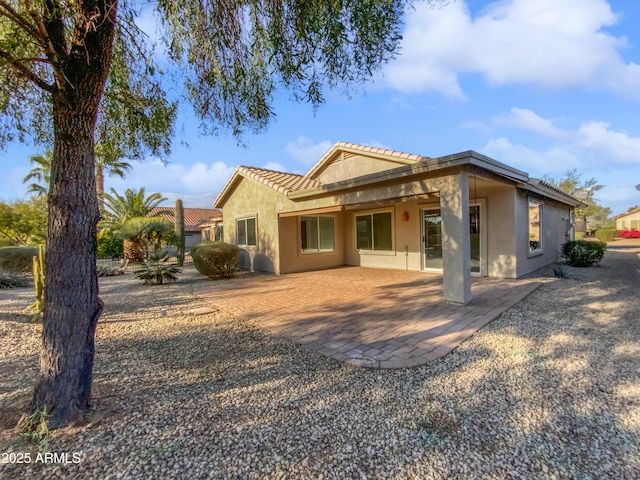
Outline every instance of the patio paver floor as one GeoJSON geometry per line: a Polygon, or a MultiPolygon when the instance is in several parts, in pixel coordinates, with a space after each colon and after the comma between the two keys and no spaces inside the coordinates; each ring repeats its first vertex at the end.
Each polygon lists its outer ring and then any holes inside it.
{"type": "Polygon", "coordinates": [[[379,368],[401,368],[421,365],[448,354],[462,342],[539,287],[541,283],[532,281],[489,278],[472,278],[472,301],[464,306],[450,305],[443,301],[441,275],[419,272],[375,269],[359,267],[342,267],[335,269],[288,274],[280,276],[262,275],[240,276],[233,280],[216,282],[214,286],[198,291],[199,295],[222,308],[256,320],[259,326],[272,333],[286,337],[337,360],[364,367],[379,368]]]}

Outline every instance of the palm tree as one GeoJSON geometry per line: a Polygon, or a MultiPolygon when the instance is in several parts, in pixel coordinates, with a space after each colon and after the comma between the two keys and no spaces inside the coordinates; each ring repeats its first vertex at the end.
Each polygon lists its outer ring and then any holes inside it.
{"type": "Polygon", "coordinates": [[[51,165],[53,154],[51,151],[47,151],[42,155],[34,155],[29,158],[29,163],[33,166],[26,176],[23,179],[23,184],[33,180],[34,182],[27,187],[27,193],[32,193],[39,197],[46,196],[48,192],[51,174],[51,165]]]}
{"type": "Polygon", "coordinates": [[[163,237],[173,233],[174,229],[173,224],[162,217],[157,216],[155,217],[134,217],[126,221],[122,227],[120,232],[120,236],[124,241],[128,242],[128,248],[124,245],[124,254],[126,258],[132,261],[140,262],[144,261],[151,245],[156,252],[160,250],[163,237]]]}
{"type": "Polygon", "coordinates": [[[119,152],[110,152],[99,144],[97,144],[95,148],[96,189],[101,206],[103,206],[103,202],[102,197],[104,193],[104,176],[105,170],[109,175],[123,178],[128,170],[132,168],[130,164],[121,160],[124,156],[119,152]]]}
{"type": "MultiPolygon", "coordinates": [[[[122,160],[122,155],[117,152],[110,152],[106,150],[98,144],[95,148],[95,160],[96,190],[102,207],[102,196],[104,192],[104,176],[105,170],[109,175],[118,176],[123,179],[127,171],[131,168],[130,164],[122,160]]],[[[36,181],[28,186],[27,193],[33,193],[38,196],[43,196],[48,193],[51,171],[52,151],[46,151],[44,155],[38,155],[32,156],[29,160],[30,164],[35,165],[23,179],[23,183],[34,180],[36,181]]]]}
{"type": "MultiPolygon", "coordinates": [[[[146,217],[150,212],[154,208],[167,199],[158,193],[154,193],[146,197],[144,186],[138,191],[131,189],[125,191],[124,196],[119,194],[111,187],[111,193],[103,193],[104,205],[102,219],[100,225],[114,233],[120,234],[124,226],[130,219],[138,217],[146,217]]],[[[140,256],[140,252],[135,243],[129,240],[125,239],[124,246],[124,257],[136,261],[140,256]]],[[[170,212],[158,212],[157,215],[164,213],[170,212]]]]}

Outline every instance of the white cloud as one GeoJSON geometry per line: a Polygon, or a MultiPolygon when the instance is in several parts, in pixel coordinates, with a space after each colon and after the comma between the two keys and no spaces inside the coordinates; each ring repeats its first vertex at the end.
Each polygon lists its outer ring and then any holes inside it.
{"type": "Polygon", "coordinates": [[[314,164],[333,146],[332,142],[325,140],[315,143],[309,138],[301,135],[297,138],[295,143],[291,142],[287,143],[284,151],[297,161],[307,166],[310,166],[314,164]]]}
{"type": "Polygon", "coordinates": [[[387,67],[385,75],[388,84],[395,89],[405,92],[435,91],[455,99],[464,100],[466,96],[459,84],[458,74],[475,73],[483,75],[493,85],[531,85],[544,88],[606,88],[624,97],[640,101],[640,65],[625,62],[618,52],[626,45],[626,40],[605,32],[601,29],[615,24],[618,20],[606,0],[507,0],[491,3],[473,19],[464,0],[459,0],[443,8],[431,8],[425,3],[416,3],[408,15],[401,56],[387,67]]]}
{"type": "Polygon", "coordinates": [[[184,199],[192,196],[195,198],[201,195],[215,196],[215,193],[220,191],[233,172],[235,167],[227,165],[223,162],[213,162],[209,164],[198,162],[188,165],[181,163],[171,163],[165,164],[156,158],[142,162],[132,162],[132,168],[124,179],[107,177],[105,181],[107,191],[112,187],[121,192],[128,188],[137,189],[144,187],[147,193],[159,192],[165,196],[174,195],[184,199]]]}
{"type": "Polygon", "coordinates": [[[596,161],[601,161],[608,165],[633,165],[637,166],[640,162],[640,137],[632,137],[627,132],[621,131],[614,131],[609,124],[604,122],[592,121],[584,124],[579,127],[577,134],[577,146],[589,153],[591,157],[596,157],[596,161]]]}
{"type": "Polygon", "coordinates": [[[512,143],[506,137],[500,137],[495,139],[491,139],[480,151],[495,159],[524,171],[534,176],[540,176],[546,173],[559,173],[580,166],[580,159],[570,151],[560,146],[555,146],[550,148],[545,151],[536,151],[526,146],[512,143]]]}
{"type": "Polygon", "coordinates": [[[286,167],[282,164],[277,162],[269,162],[266,164],[261,168],[281,172],[287,172],[287,171],[286,167]]]}
{"type": "Polygon", "coordinates": [[[531,110],[518,108],[512,108],[508,114],[502,114],[493,118],[492,123],[497,126],[503,126],[517,128],[547,136],[557,138],[561,138],[565,136],[565,132],[554,125],[552,121],[541,117],[531,110]]]}

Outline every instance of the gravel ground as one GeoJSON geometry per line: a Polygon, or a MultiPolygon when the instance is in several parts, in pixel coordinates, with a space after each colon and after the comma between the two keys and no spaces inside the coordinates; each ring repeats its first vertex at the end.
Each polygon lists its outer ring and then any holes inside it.
{"type": "Polygon", "coordinates": [[[0,290],[0,478],[90,478],[101,479],[140,478],[219,478],[478,479],[513,478],[640,479],[640,305],[638,301],[640,243],[615,242],[599,268],[570,269],[570,279],[556,279],[549,268],[536,274],[545,284],[444,358],[419,368],[395,370],[369,370],[345,365],[261,331],[252,323],[218,310],[192,295],[194,288],[208,281],[187,270],[176,285],[145,287],[129,276],[101,279],[101,295],[107,306],[99,324],[94,383],[95,410],[88,424],[57,431],[47,448],[28,442],[13,429],[21,411],[29,401],[37,365],[37,350],[41,326],[30,324],[20,311],[31,302],[31,289],[0,290]],[[13,464],[17,454],[31,454],[31,464],[13,464]],[[194,315],[193,308],[212,307],[208,314],[194,315]]]}

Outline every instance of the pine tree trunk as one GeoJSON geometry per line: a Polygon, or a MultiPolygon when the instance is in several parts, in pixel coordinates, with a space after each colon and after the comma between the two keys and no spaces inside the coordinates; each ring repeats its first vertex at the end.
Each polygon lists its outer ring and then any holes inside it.
{"type": "Polygon", "coordinates": [[[49,209],[45,267],[45,303],[43,321],[43,342],[40,354],[40,369],[30,408],[31,412],[46,409],[50,415],[49,428],[57,428],[81,418],[90,408],[96,325],[102,310],[102,303],[98,296],[98,281],[96,269],[96,225],[99,218],[95,176],[94,133],[99,103],[110,64],[117,2],[108,0],[86,3],[91,8],[99,9],[104,20],[98,23],[94,30],[88,30],[81,43],[74,46],[61,67],[63,71],[56,71],[57,90],[52,94],[52,112],[54,135],[54,147],[48,205],[49,209]]]}

